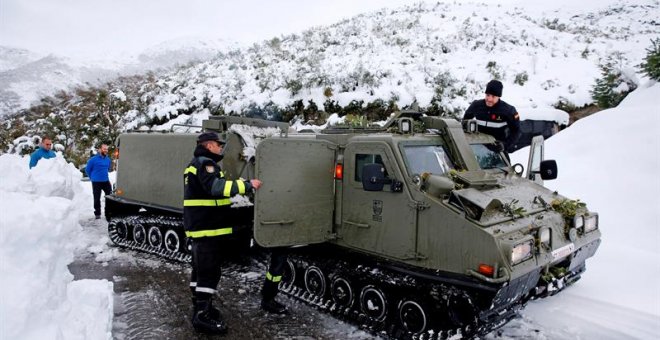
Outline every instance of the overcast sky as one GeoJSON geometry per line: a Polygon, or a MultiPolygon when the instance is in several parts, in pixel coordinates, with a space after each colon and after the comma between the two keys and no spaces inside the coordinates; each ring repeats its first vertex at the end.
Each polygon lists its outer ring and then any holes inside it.
{"type": "Polygon", "coordinates": [[[415,2],[410,0],[326,0],[322,1],[288,0],[267,1],[247,0],[0,0],[0,45],[24,48],[34,51],[53,53],[70,56],[99,56],[121,52],[135,53],[164,41],[188,37],[221,38],[248,43],[255,42],[285,33],[295,33],[312,26],[330,24],[363,12],[373,11],[385,7],[396,7],[415,2]]]}

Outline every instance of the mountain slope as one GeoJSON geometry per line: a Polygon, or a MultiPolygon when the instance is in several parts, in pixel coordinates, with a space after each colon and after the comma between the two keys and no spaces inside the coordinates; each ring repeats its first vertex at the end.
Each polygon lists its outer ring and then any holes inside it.
{"type": "Polygon", "coordinates": [[[58,91],[66,91],[77,86],[83,86],[87,83],[96,86],[120,76],[145,73],[148,71],[163,70],[211,59],[220,50],[237,44],[221,40],[200,39],[191,37],[167,41],[148,48],[134,56],[125,56],[121,59],[105,60],[82,60],[54,55],[43,56],[23,49],[17,49],[0,46],[0,116],[15,113],[34,104],[41,98],[54,95],[58,91]]]}

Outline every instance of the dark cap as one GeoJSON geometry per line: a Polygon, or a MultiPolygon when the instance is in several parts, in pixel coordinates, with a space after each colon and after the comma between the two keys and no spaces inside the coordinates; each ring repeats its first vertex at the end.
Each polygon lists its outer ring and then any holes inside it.
{"type": "Polygon", "coordinates": [[[221,144],[225,144],[225,142],[220,139],[217,133],[213,132],[205,132],[201,134],[200,134],[197,139],[197,144],[199,144],[206,141],[215,141],[220,143],[221,144]]]}
{"type": "Polygon", "coordinates": [[[499,97],[503,96],[502,95],[503,85],[500,81],[496,80],[492,80],[487,84],[485,93],[488,94],[499,97]]]}

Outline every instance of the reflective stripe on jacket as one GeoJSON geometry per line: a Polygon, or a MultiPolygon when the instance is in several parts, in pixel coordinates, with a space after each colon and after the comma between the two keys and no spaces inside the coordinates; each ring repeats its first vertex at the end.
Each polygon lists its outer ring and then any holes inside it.
{"type": "Polygon", "coordinates": [[[189,165],[184,171],[184,199],[183,203],[184,217],[184,225],[187,237],[195,238],[204,237],[211,237],[232,234],[235,221],[233,216],[236,212],[232,210],[230,197],[239,194],[244,194],[251,189],[250,183],[242,180],[227,180],[219,165],[212,159],[204,156],[206,150],[199,150],[204,146],[198,146],[195,152],[196,157],[192,159],[189,165]]]}
{"type": "Polygon", "coordinates": [[[463,119],[465,120],[474,118],[477,122],[479,132],[485,133],[504,143],[507,149],[517,141],[520,133],[520,127],[519,116],[515,108],[500,99],[493,107],[488,107],[483,99],[474,101],[465,112],[463,119]]]}

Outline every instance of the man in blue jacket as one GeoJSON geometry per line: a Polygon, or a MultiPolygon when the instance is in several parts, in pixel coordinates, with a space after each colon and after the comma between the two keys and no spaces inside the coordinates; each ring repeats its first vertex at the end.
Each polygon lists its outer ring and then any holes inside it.
{"type": "Polygon", "coordinates": [[[30,169],[36,166],[39,160],[43,158],[48,159],[56,157],[55,152],[51,150],[53,145],[52,140],[48,137],[43,137],[42,142],[39,146],[39,148],[32,153],[30,157],[30,161],[29,166],[30,169]]]}
{"type": "Polygon", "coordinates": [[[85,171],[92,183],[94,203],[94,212],[96,219],[100,219],[101,214],[100,209],[100,199],[101,191],[103,191],[106,195],[111,193],[111,186],[108,175],[111,164],[111,160],[108,154],[108,147],[106,144],[102,144],[98,150],[97,154],[89,159],[86,166],[85,171]]]}

